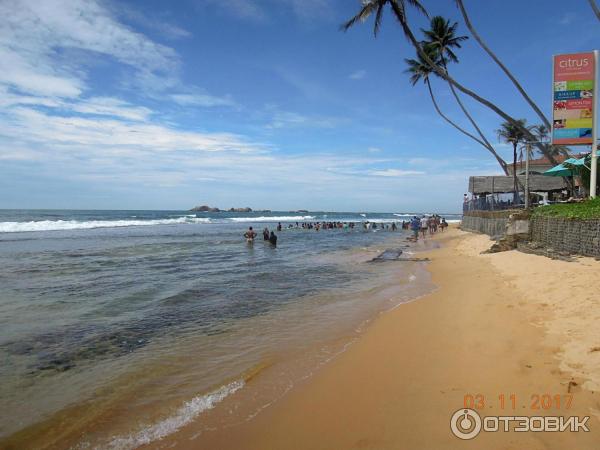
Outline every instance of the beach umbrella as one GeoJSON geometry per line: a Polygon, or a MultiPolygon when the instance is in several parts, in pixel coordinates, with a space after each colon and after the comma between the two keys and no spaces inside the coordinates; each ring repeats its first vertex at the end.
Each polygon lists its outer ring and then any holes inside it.
{"type": "Polygon", "coordinates": [[[573,174],[572,170],[569,169],[562,164],[560,164],[544,172],[542,175],[551,176],[558,176],[565,177],[572,176],[573,174]]]}
{"type": "Polygon", "coordinates": [[[574,166],[578,168],[580,167],[584,167],[588,168],[585,165],[585,158],[578,159],[574,158],[570,158],[566,160],[561,164],[568,164],[572,166],[574,166]]]}

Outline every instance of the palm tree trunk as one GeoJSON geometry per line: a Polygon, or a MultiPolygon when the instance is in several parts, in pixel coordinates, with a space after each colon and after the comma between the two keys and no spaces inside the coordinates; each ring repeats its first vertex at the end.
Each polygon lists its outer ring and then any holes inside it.
{"type": "MultiPolygon", "coordinates": [[[[473,118],[464,105],[457,93],[452,83],[448,82],[451,91],[456,101],[465,115],[476,130],[478,134],[485,143],[487,148],[493,148],[492,146],[483,133],[473,118]]],[[[443,66],[447,74],[448,72],[447,65],[443,60],[442,62],[443,66]]],[[[507,176],[509,174],[506,172],[507,176]]]]}
{"type": "Polygon", "coordinates": [[[557,165],[556,159],[544,149],[537,141],[534,135],[525,127],[493,103],[477,94],[456,81],[448,74],[433,62],[423,50],[420,44],[415,37],[407,22],[403,10],[395,3],[391,3],[393,10],[402,27],[405,34],[411,42],[418,53],[431,67],[434,72],[442,78],[455,86],[459,90],[490,109],[501,117],[521,130],[524,134],[527,140],[532,142],[536,142],[536,145],[550,161],[552,164],[557,165]]]}
{"type": "Polygon", "coordinates": [[[429,79],[426,79],[426,82],[432,102],[437,113],[447,122],[459,131],[472,139],[477,142],[488,150],[495,157],[505,174],[505,175],[509,175],[507,168],[506,162],[495,152],[494,148],[484,142],[462,128],[450,119],[441,111],[433,93],[431,85],[429,79]]]}
{"type": "MultiPolygon", "coordinates": [[[[549,128],[551,128],[550,122],[548,120],[541,110],[529,96],[517,80],[508,69],[490,49],[481,38],[474,28],[465,10],[462,0],[455,0],[460,10],[466,25],[475,39],[479,44],[505,73],[512,82],[523,97],[536,113],[545,125],[549,128]]],[[[594,0],[590,0],[592,3],[594,0]]]]}
{"type": "Polygon", "coordinates": [[[513,204],[517,204],[518,197],[518,193],[517,162],[517,142],[513,142],[513,181],[514,185],[513,186],[514,190],[513,199],[513,204]]]}
{"type": "Polygon", "coordinates": [[[595,0],[588,0],[590,4],[590,5],[598,19],[599,21],[600,19],[600,9],[596,4],[595,0]]]}

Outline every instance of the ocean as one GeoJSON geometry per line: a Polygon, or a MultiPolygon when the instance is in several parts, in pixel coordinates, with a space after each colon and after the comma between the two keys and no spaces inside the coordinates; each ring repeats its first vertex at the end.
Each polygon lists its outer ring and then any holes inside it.
{"type": "MultiPolygon", "coordinates": [[[[388,261],[374,263],[369,261],[388,248],[402,249],[407,256],[420,249],[407,243],[407,232],[380,228],[365,230],[360,224],[366,221],[389,224],[408,219],[412,213],[253,212],[195,213],[187,211],[116,211],[0,210],[0,403],[4,412],[0,417],[0,444],[11,444],[21,448],[51,446],[62,448],[135,448],[173,433],[193,420],[206,422],[206,427],[229,426],[252,417],[345,348],[360,334],[361,327],[377,314],[433,290],[423,263],[388,261]],[[248,227],[273,229],[280,221],[283,226],[276,249],[259,239],[249,247],[241,236],[248,227]],[[357,227],[318,231],[296,227],[296,223],[325,221],[356,222],[357,227]],[[221,404],[228,404],[228,414],[219,411],[221,404]]],[[[448,221],[460,219],[455,215],[445,215],[448,221]]]]}

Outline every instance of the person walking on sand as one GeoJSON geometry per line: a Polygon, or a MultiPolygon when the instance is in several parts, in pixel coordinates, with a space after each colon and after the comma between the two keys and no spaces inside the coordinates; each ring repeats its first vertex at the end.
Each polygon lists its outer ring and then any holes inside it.
{"type": "Polygon", "coordinates": [[[426,231],[428,230],[428,226],[429,222],[428,218],[425,216],[423,216],[420,220],[420,227],[423,239],[424,238],[425,238],[426,231]]]}
{"type": "Polygon", "coordinates": [[[448,227],[448,223],[447,223],[445,218],[442,218],[441,220],[440,227],[442,232],[448,227]]]}
{"type": "Polygon", "coordinates": [[[418,236],[421,225],[421,223],[417,216],[414,216],[410,223],[410,227],[413,233],[414,239],[416,241],[418,240],[418,236]]]}

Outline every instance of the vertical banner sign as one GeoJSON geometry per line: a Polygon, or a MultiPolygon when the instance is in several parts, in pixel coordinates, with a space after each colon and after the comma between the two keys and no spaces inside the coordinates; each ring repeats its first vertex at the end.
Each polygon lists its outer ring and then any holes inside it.
{"type": "Polygon", "coordinates": [[[594,123],[595,87],[595,68],[596,64],[594,52],[570,54],[554,56],[553,65],[554,69],[553,78],[553,112],[552,143],[558,145],[591,145],[593,138],[592,128],[594,123]]]}

